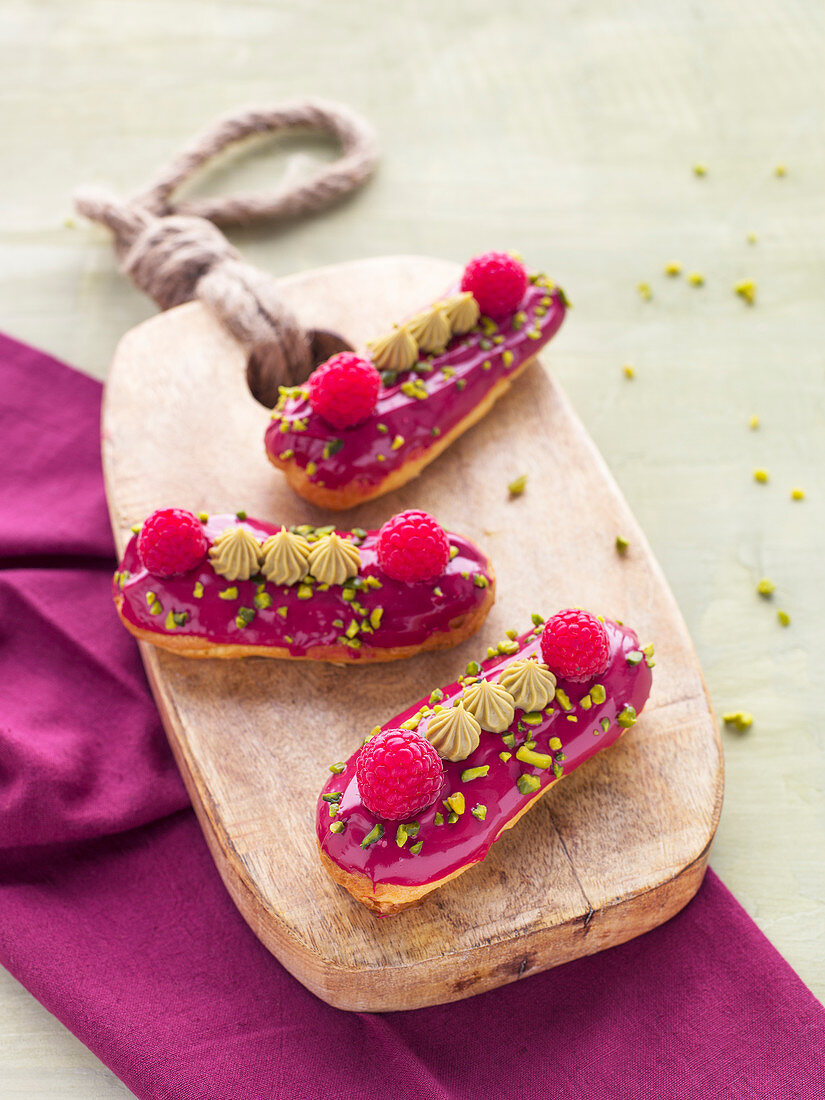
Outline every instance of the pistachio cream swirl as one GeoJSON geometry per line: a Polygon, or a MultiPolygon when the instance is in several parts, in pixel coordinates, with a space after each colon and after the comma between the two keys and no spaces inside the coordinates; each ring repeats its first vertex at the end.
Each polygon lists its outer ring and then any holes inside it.
{"type": "Polygon", "coordinates": [[[556,685],[556,678],[546,665],[532,658],[526,658],[515,661],[506,668],[499,677],[498,683],[512,695],[516,707],[528,712],[540,710],[547,706],[554,696],[556,685]]]}
{"type": "Polygon", "coordinates": [[[465,759],[479,746],[481,728],[476,718],[465,710],[463,704],[459,703],[453,707],[439,710],[431,717],[424,735],[442,757],[454,762],[465,759]]]}
{"type": "Polygon", "coordinates": [[[318,540],[311,548],[309,558],[309,570],[318,582],[331,585],[335,584],[340,585],[358,573],[361,562],[359,550],[352,542],[333,532],[318,540]]]}
{"type": "Polygon", "coordinates": [[[216,537],[209,551],[209,559],[215,572],[228,580],[247,580],[258,571],[261,548],[260,542],[249,530],[241,525],[237,525],[228,528],[216,537]]]}
{"type": "Polygon", "coordinates": [[[280,531],[268,537],[262,547],[261,571],[268,580],[279,585],[290,585],[298,583],[308,572],[307,563],[310,551],[310,546],[306,538],[283,527],[280,531]]]}
{"type": "Polygon", "coordinates": [[[395,325],[392,331],[367,344],[373,362],[377,369],[392,371],[398,373],[408,370],[418,359],[418,344],[413,335],[405,328],[395,325]]]}
{"type": "Polygon", "coordinates": [[[462,705],[478,722],[482,729],[495,733],[501,733],[510,726],[514,718],[515,706],[513,697],[505,687],[491,681],[482,679],[464,689],[461,699],[462,705]]]}
{"type": "Polygon", "coordinates": [[[411,318],[404,327],[416,341],[420,351],[427,353],[439,353],[443,351],[451,336],[451,327],[446,314],[439,305],[435,305],[411,318]]]}
{"type": "Polygon", "coordinates": [[[475,327],[480,315],[480,309],[477,302],[472,294],[468,291],[459,293],[437,304],[444,312],[450,325],[452,333],[456,335],[463,335],[475,327]]]}

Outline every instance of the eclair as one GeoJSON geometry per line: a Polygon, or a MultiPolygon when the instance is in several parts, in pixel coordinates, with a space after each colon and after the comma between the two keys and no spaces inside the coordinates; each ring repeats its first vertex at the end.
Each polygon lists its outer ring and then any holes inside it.
{"type": "Polygon", "coordinates": [[[368,342],[364,354],[341,353],[318,366],[304,386],[283,388],[264,437],[268,459],[285,473],[290,486],[306,500],[333,510],[342,510],[395,489],[415,477],[462,433],[483,417],[561,326],[567,305],[564,293],[543,274],[529,275],[520,261],[505,253],[487,253],[469,262],[459,283],[412,317],[368,342]]]}
{"type": "Polygon", "coordinates": [[[322,660],[337,663],[384,662],[459,644],[480,626],[494,602],[495,580],[491,562],[469,539],[445,531],[430,515],[416,510],[399,513],[377,530],[279,526],[238,513],[234,515],[196,515],[178,508],[154,512],[133,534],[114,577],[112,595],[125,628],[140,639],[188,657],[267,657],[322,660]]]}
{"type": "Polygon", "coordinates": [[[610,747],[636,722],[649,696],[652,680],[653,646],[640,647],[637,635],[629,627],[571,608],[545,621],[533,615],[534,628],[518,637],[512,632],[480,663],[472,661],[458,681],[437,689],[372,732],[349,760],[333,763],[317,805],[316,834],[321,862],[335,881],[377,915],[397,914],[484,859],[492,844],[554,785],[596,753],[610,747]]]}

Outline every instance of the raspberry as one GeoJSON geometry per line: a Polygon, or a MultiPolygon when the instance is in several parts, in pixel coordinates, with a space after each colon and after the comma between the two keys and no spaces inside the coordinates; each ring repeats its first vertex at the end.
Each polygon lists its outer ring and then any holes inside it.
{"type": "Polygon", "coordinates": [[[436,800],[442,785],[443,767],[435,748],[420,734],[414,731],[395,729],[388,729],[376,735],[363,746],[356,761],[356,775],[362,801],[373,814],[388,820],[405,820],[429,806],[436,800]]]}
{"type": "Polygon", "coordinates": [[[516,311],[524,296],[527,286],[527,274],[523,265],[507,253],[488,252],[470,260],[464,270],[461,282],[461,290],[471,292],[482,313],[497,321],[505,318],[516,311]]]}
{"type": "Polygon", "coordinates": [[[138,556],[145,569],[154,576],[164,578],[182,575],[197,567],[206,556],[207,542],[202,523],[191,512],[173,508],[153,512],[144,522],[139,533],[137,545],[138,556]]]}
{"type": "Polygon", "coordinates": [[[314,370],[309,379],[309,401],[314,411],[335,428],[346,428],[354,426],[368,417],[375,407],[381,383],[378,372],[372,363],[351,353],[341,353],[333,356],[314,370]]]}
{"type": "Polygon", "coordinates": [[[550,618],[544,628],[541,640],[541,651],[545,662],[555,674],[575,682],[582,682],[601,674],[607,666],[609,657],[609,644],[605,627],[595,616],[584,610],[568,609],[560,612],[550,618]]]}
{"type": "Polygon", "coordinates": [[[410,582],[432,580],[442,574],[450,559],[450,545],[443,529],[432,516],[422,511],[409,510],[391,517],[379,531],[376,546],[378,562],[383,571],[394,580],[410,582]]]}

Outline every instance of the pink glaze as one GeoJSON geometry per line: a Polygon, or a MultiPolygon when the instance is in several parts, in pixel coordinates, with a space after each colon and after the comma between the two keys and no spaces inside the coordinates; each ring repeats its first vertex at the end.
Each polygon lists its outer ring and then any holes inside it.
{"type": "MultiPolygon", "coordinates": [[[[162,579],[150,575],[139,562],[136,536],[130,540],[114,582],[114,595],[123,597],[122,614],[128,622],[153,633],[200,637],[217,644],[284,647],[297,658],[316,646],[339,646],[342,660],[357,660],[373,649],[420,645],[432,634],[447,631],[454,620],[476,610],[488,593],[473,577],[493,577],[489,561],[474,544],[458,535],[448,533],[448,540],[458,551],[442,575],[431,582],[403,583],[389,578],[377,565],[375,546],[378,532],[370,530],[362,540],[354,539],[361,556],[360,578],[374,576],[381,582],[381,588],[357,588],[354,602],[344,599],[344,586],[333,585],[324,591],[315,591],[310,599],[298,599],[299,586],[276,585],[259,576],[256,580],[230,581],[216,574],[207,557],[198,568],[181,577],[162,579]],[[353,619],[369,619],[370,613],[380,606],[384,610],[378,627],[371,633],[360,633],[361,649],[338,642],[353,619]],[[169,629],[165,627],[168,611],[187,614],[185,624],[169,629]],[[237,622],[240,608],[255,610],[254,619],[244,626],[237,622]],[[147,595],[151,592],[161,601],[162,613],[152,615],[147,595]],[[267,593],[273,600],[268,608],[256,608],[255,597],[267,593]],[[237,587],[238,598],[221,599],[219,593],[237,587]],[[197,583],[204,587],[200,599],[193,594],[197,583]],[[285,618],[276,610],[286,607],[285,618]],[[343,621],[343,628],[334,624],[334,620],[343,621]]],[[[240,523],[233,515],[214,515],[204,525],[209,543],[227,527],[240,523]]],[[[262,541],[280,529],[279,525],[248,518],[241,523],[262,541]]],[[[351,532],[337,532],[351,538],[351,532]]]]}
{"type": "MultiPolygon", "coordinates": [[[[440,880],[454,871],[484,859],[492,843],[538,790],[523,795],[515,784],[522,773],[538,776],[543,791],[557,779],[552,768],[545,771],[517,760],[515,752],[527,740],[536,741],[535,752],[556,755],[549,747],[550,737],[562,741],[559,774],[568,774],[597,752],[612,745],[624,731],[617,723],[617,716],[629,704],[640,714],[651,690],[652,674],[645,659],[631,666],[626,655],[639,649],[638,637],[631,629],[606,621],[611,656],[606,671],[588,683],[557,682],[574,706],[568,713],[555,701],[539,726],[519,726],[523,712],[517,709],[513,723],[503,735],[482,731],[479,747],[465,760],[454,763],[444,760],[444,788],[435,804],[414,816],[420,827],[414,840],[423,842],[419,855],[410,851],[414,841],[409,838],[403,848],[396,845],[396,822],[383,822],[384,837],[363,850],[360,844],[380,820],[361,803],[355,772],[356,752],[348,759],[343,773],[330,775],[322,793],[342,792],[337,815],[330,817],[329,802],[319,799],[316,820],[317,838],[322,849],[345,872],[364,874],[375,883],[418,886],[440,880]],[[448,795],[460,791],[465,795],[466,810],[453,825],[447,824],[448,809],[442,804],[448,795]],[[578,703],[598,683],[605,687],[606,701],[584,710],[578,703]],[[489,764],[487,776],[461,782],[463,770],[489,764]],[[480,822],[470,811],[478,804],[486,805],[486,819],[480,822]],[[340,834],[329,831],[332,821],[344,822],[345,828],[340,834]],[[508,733],[515,734],[515,747],[509,748],[501,739],[508,733]],[[444,825],[433,823],[437,811],[444,815],[444,825]],[[498,756],[503,751],[513,753],[506,763],[498,756]],[[606,732],[600,724],[603,718],[610,722],[606,732]],[[578,720],[568,722],[568,714],[578,720]]],[[[482,664],[483,678],[495,680],[503,669],[517,659],[540,654],[538,630],[519,637],[520,650],[514,655],[489,659],[482,664]]],[[[398,727],[429,701],[427,696],[380,728],[398,727]]],[[[443,706],[448,706],[461,693],[462,685],[454,682],[444,689],[443,706]]],[[[428,719],[424,717],[418,729],[425,734],[428,719]]]]}
{"type": "MultiPolygon", "coordinates": [[[[543,347],[561,326],[566,308],[562,292],[531,283],[519,308],[527,317],[517,329],[509,318],[485,333],[478,327],[466,335],[454,337],[443,354],[422,358],[413,370],[400,374],[396,383],[381,388],[375,412],[362,424],[348,429],[334,429],[312,410],[303,388],[281,402],[264,436],[267,453],[304,469],[312,461],[316,468],[309,478],[320,486],[336,489],[356,483],[374,487],[400,466],[418,459],[461,421],[483,400],[493,387],[543,347]],[[426,387],[428,397],[421,399],[405,395],[400,388],[403,382],[419,378],[426,387]],[[328,452],[331,443],[340,448],[333,455],[328,452]],[[304,430],[295,430],[295,423],[305,424],[304,430]],[[393,440],[404,439],[393,450],[393,440]]],[[[457,286],[445,292],[445,298],[458,290],[457,286]]]]}

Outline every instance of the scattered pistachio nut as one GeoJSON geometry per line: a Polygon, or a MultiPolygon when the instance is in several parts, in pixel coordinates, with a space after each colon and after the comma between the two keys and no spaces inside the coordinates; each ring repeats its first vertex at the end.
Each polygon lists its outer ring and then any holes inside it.
{"type": "Polygon", "coordinates": [[[741,733],[750,728],[753,723],[753,714],[743,711],[736,712],[730,712],[723,715],[723,720],[725,724],[731,726],[741,733]]]}

